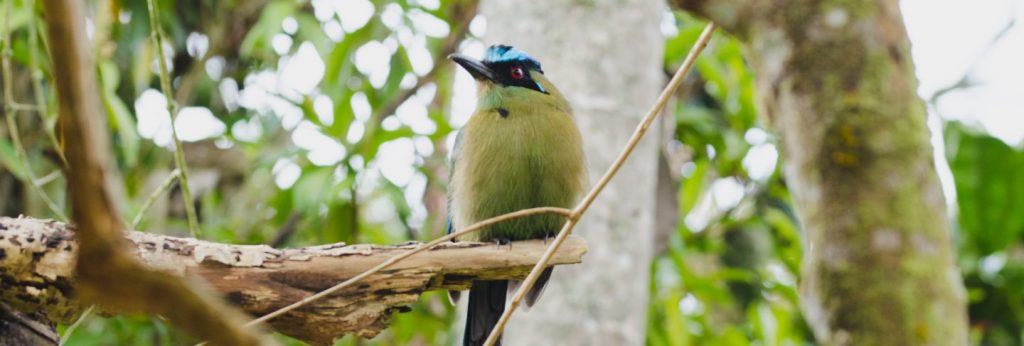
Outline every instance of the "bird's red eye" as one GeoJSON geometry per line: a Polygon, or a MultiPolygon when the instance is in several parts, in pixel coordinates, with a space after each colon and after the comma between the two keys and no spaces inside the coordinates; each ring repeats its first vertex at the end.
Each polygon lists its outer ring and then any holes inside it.
{"type": "Polygon", "coordinates": [[[524,71],[519,67],[513,67],[511,70],[511,77],[515,79],[521,79],[525,77],[524,71]]]}

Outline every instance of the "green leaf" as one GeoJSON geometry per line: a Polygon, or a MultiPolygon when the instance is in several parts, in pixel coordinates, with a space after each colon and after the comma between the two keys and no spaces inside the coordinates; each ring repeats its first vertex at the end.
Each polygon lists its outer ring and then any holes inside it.
{"type": "Polygon", "coordinates": [[[978,255],[982,256],[1004,250],[1018,239],[1024,230],[1024,184],[1020,174],[1024,171],[1024,151],[1013,148],[996,138],[974,132],[962,124],[953,122],[946,126],[947,155],[955,181],[963,245],[978,250],[978,255]]]}
{"type": "Polygon", "coordinates": [[[135,167],[138,163],[140,151],[140,138],[136,130],[136,124],[132,115],[128,108],[120,98],[119,99],[112,89],[102,93],[105,108],[110,117],[111,125],[117,133],[118,143],[118,147],[121,151],[124,158],[126,167],[135,167]]]}
{"type": "Polygon", "coordinates": [[[332,185],[332,169],[329,167],[317,167],[313,168],[309,168],[304,172],[292,189],[295,203],[295,208],[303,211],[315,213],[320,205],[325,202],[326,198],[330,197],[327,192],[332,189],[328,188],[332,185]]]}
{"type": "Polygon", "coordinates": [[[9,139],[5,137],[0,139],[0,164],[5,169],[9,171],[19,179],[19,180],[24,181],[27,179],[25,173],[25,168],[21,160],[19,160],[17,153],[9,139]]]}
{"type": "Polygon", "coordinates": [[[266,59],[272,59],[276,56],[273,49],[271,42],[275,35],[282,32],[281,24],[286,17],[291,16],[295,13],[296,5],[296,1],[280,0],[276,0],[270,2],[262,12],[260,18],[257,22],[249,31],[242,42],[239,48],[241,54],[243,55],[266,59]]]}
{"type": "Polygon", "coordinates": [[[98,72],[100,77],[99,81],[103,87],[103,90],[113,91],[117,89],[120,81],[120,74],[119,67],[109,60],[107,61],[102,61],[98,63],[98,72]]]}
{"type": "Polygon", "coordinates": [[[399,138],[412,138],[415,134],[409,126],[403,126],[393,131],[388,131],[380,129],[374,132],[374,136],[368,145],[364,146],[363,155],[366,160],[374,158],[381,144],[399,138]]]}
{"type": "Polygon", "coordinates": [[[138,163],[140,148],[140,138],[136,130],[136,124],[130,111],[121,98],[116,95],[116,90],[120,80],[120,74],[117,66],[112,61],[104,61],[99,64],[99,71],[101,87],[101,96],[108,118],[108,122],[117,134],[117,141],[116,146],[124,158],[126,167],[135,167],[138,163]]]}
{"type": "Polygon", "coordinates": [[[335,44],[328,37],[324,31],[319,21],[313,15],[306,13],[296,13],[295,17],[298,24],[298,29],[295,36],[297,42],[307,41],[312,43],[317,49],[321,56],[329,53],[329,48],[335,44]]]}

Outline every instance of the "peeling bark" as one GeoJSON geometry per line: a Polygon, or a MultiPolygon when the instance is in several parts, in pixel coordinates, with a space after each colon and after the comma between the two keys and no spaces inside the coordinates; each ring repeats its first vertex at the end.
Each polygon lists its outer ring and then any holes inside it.
{"type": "MultiPolygon", "coordinates": [[[[358,274],[397,254],[419,245],[412,243],[394,246],[334,244],[294,249],[276,249],[263,245],[230,245],[137,232],[127,232],[133,255],[148,267],[173,276],[197,276],[203,279],[233,305],[252,315],[266,314],[358,274]]],[[[310,304],[271,321],[271,327],[280,332],[314,344],[329,344],[336,338],[349,333],[371,338],[386,327],[393,313],[403,311],[426,290],[451,289],[467,289],[472,280],[524,278],[546,248],[542,240],[513,242],[510,247],[498,247],[491,243],[449,243],[413,256],[331,297],[310,304]]],[[[74,262],[78,248],[73,227],[59,222],[26,218],[0,218],[0,300],[19,310],[42,313],[55,322],[70,323],[82,312],[83,304],[75,299],[74,262]]],[[[553,264],[579,263],[587,248],[582,238],[571,236],[552,260],[553,264]]],[[[155,291],[153,299],[159,299],[159,293],[155,291]]]]}
{"type": "Polygon", "coordinates": [[[916,85],[908,42],[897,1],[788,0],[784,1],[727,0],[718,1],[674,0],[673,5],[704,15],[745,42],[749,60],[756,72],[763,119],[780,135],[785,162],[784,170],[806,238],[801,288],[804,315],[819,342],[828,345],[962,345],[968,342],[964,289],[954,263],[945,203],[934,168],[924,105],[915,93],[916,85]]]}

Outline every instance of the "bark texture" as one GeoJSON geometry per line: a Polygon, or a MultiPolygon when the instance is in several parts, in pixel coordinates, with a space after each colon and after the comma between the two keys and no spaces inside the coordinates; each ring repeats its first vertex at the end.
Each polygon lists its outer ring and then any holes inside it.
{"type": "MultiPolygon", "coordinates": [[[[599,178],[623,148],[634,129],[656,98],[664,83],[662,68],[663,40],[659,27],[665,8],[663,1],[560,0],[499,1],[482,1],[481,10],[488,23],[485,44],[510,44],[527,52],[540,61],[547,76],[570,101],[582,134],[591,180],[599,178]]],[[[644,344],[649,284],[649,264],[654,236],[654,211],[658,153],[655,136],[647,136],[627,162],[626,166],[597,199],[577,229],[578,234],[589,240],[592,254],[585,265],[556,269],[545,293],[532,311],[514,314],[503,337],[511,345],[639,345],[644,344]]]]}
{"type": "MultiPolygon", "coordinates": [[[[345,280],[417,245],[413,243],[394,246],[332,244],[306,248],[278,250],[267,246],[230,245],[130,231],[127,235],[134,256],[147,267],[162,275],[174,277],[197,276],[206,280],[223,298],[251,315],[263,315],[345,280]]],[[[348,334],[373,337],[386,327],[393,313],[404,311],[426,290],[445,289],[468,289],[472,280],[524,278],[546,248],[542,239],[498,247],[491,243],[449,243],[413,256],[333,296],[310,304],[271,321],[271,327],[280,332],[314,344],[331,344],[335,338],[348,334]]],[[[83,309],[83,303],[73,299],[77,287],[73,275],[78,248],[73,228],[62,223],[28,218],[0,218],[0,300],[20,310],[41,314],[55,322],[71,323],[83,309]]],[[[581,237],[571,237],[553,258],[552,264],[579,263],[587,248],[581,237]]],[[[125,284],[114,281],[108,287],[125,284]]]]}
{"type": "Polygon", "coordinates": [[[59,337],[57,333],[55,324],[50,321],[40,314],[28,314],[13,309],[5,303],[0,302],[0,346],[28,345],[45,346],[54,346],[58,345],[59,337]]]}
{"type": "Polygon", "coordinates": [[[801,289],[804,316],[822,345],[963,345],[968,342],[964,290],[954,261],[942,192],[934,169],[924,105],[915,93],[916,85],[908,41],[896,0],[854,1],[818,0],[759,1],[753,0],[699,1],[675,0],[673,4],[711,19],[745,42],[751,64],[756,69],[764,119],[781,137],[785,162],[784,170],[806,237],[801,289]]]}

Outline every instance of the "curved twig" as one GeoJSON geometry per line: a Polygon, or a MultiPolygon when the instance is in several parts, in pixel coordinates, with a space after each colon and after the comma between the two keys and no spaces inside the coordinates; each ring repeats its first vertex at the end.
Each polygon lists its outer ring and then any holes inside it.
{"type": "Polygon", "coordinates": [[[537,264],[523,282],[485,342],[487,346],[494,345],[501,334],[511,315],[519,305],[526,294],[535,283],[555,252],[566,239],[580,218],[619,170],[630,155],[662,109],[682,82],[686,74],[695,63],[697,58],[709,41],[715,29],[715,23],[709,23],[706,27],[673,77],[665,87],[654,105],[636,129],[624,149],[599,181],[573,211],[571,216],[537,264]]]}
{"type": "Polygon", "coordinates": [[[139,229],[138,227],[149,208],[154,204],[158,197],[164,193],[172,187],[174,182],[181,176],[181,169],[175,169],[164,180],[147,198],[141,206],[132,221],[131,226],[134,229],[139,229]]]}
{"type": "Polygon", "coordinates": [[[534,285],[540,273],[550,261],[554,253],[567,238],[578,221],[623,165],[662,109],[682,82],[686,74],[693,66],[699,54],[707,44],[716,27],[712,22],[705,29],[679,69],[662,92],[655,104],[638,126],[624,149],[605,174],[574,210],[552,207],[530,208],[494,217],[474,224],[464,229],[439,238],[429,243],[389,259],[370,269],[343,282],[282,308],[246,323],[245,326],[251,326],[268,321],[285,313],[332,294],[417,253],[421,252],[462,235],[476,231],[499,222],[535,214],[554,213],[566,217],[567,221],[553,242],[527,277],[489,337],[485,345],[493,345],[508,319],[518,306],[528,290],[534,285]]]}
{"type": "Polygon", "coordinates": [[[59,346],[63,346],[68,341],[70,337],[79,326],[83,323],[86,318],[90,317],[93,312],[95,311],[96,305],[91,305],[69,326],[65,330],[63,334],[60,338],[59,346]]]}
{"type": "Polygon", "coordinates": [[[525,209],[491,218],[474,224],[464,229],[436,239],[426,244],[391,258],[368,270],[345,281],[292,304],[248,322],[244,326],[251,326],[264,322],[319,299],[323,298],[355,283],[398,262],[415,254],[432,248],[442,243],[466,234],[478,231],[483,228],[500,222],[536,214],[552,213],[561,215],[568,218],[572,217],[572,211],[564,208],[550,207],[535,208],[525,209]]]}

